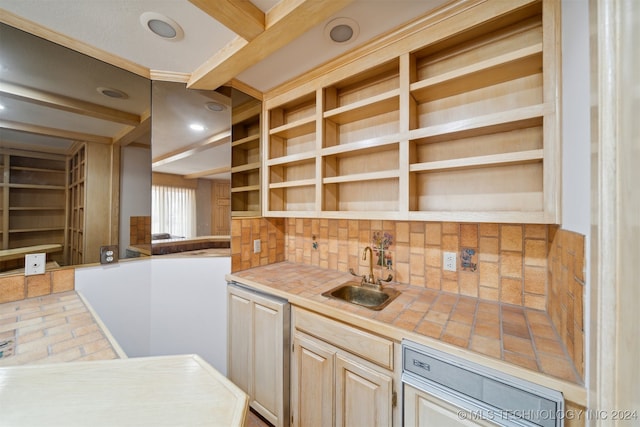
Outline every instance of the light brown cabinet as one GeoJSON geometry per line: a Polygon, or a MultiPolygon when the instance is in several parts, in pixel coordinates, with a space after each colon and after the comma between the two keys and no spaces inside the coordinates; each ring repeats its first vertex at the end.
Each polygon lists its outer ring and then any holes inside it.
{"type": "Polygon", "coordinates": [[[249,395],[249,405],[276,427],[288,425],[289,396],[288,391],[288,362],[289,342],[289,313],[286,306],[280,302],[243,288],[229,285],[228,290],[228,350],[227,377],[249,395]]]}
{"type": "Polygon", "coordinates": [[[441,12],[437,17],[422,20],[385,44],[375,45],[359,57],[288,90],[265,98],[263,205],[266,216],[546,223],[559,222],[560,160],[559,115],[559,20],[558,2],[522,1],[485,4],[471,1],[441,12]]]}
{"type": "Polygon", "coordinates": [[[291,370],[291,418],[293,426],[333,425],[340,426],[366,425],[371,426],[393,426],[395,398],[393,366],[393,343],[385,339],[314,314],[294,308],[294,328],[291,370]],[[371,363],[374,359],[379,363],[371,363]]]}

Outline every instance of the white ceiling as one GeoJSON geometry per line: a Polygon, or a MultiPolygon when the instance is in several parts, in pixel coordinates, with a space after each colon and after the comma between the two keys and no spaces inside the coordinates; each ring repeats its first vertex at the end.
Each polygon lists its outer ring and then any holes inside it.
{"type": "MultiPolygon", "coordinates": [[[[226,52],[239,36],[195,5],[198,1],[214,5],[234,3],[229,0],[73,0],[0,0],[0,21],[7,22],[38,34],[53,34],[57,41],[72,48],[92,52],[96,56],[141,74],[147,73],[154,79],[180,80],[184,83],[201,68],[219,60],[221,52],[226,52]],[[177,41],[168,41],[149,32],[140,22],[142,12],[156,12],[175,20],[184,29],[184,39],[177,41]]],[[[354,0],[341,10],[330,15],[309,30],[301,33],[292,41],[259,61],[250,61],[232,77],[259,92],[266,92],[334,58],[443,4],[446,0],[354,0]],[[360,33],[355,40],[340,44],[328,40],[324,34],[325,27],[332,19],[345,17],[356,20],[360,33]]],[[[68,96],[140,114],[144,112],[135,89],[124,82],[138,78],[122,71],[116,72],[116,80],[123,82],[118,88],[131,95],[127,103],[106,99],[94,90],[100,82],[103,65],[70,57],[68,53],[57,51],[53,54],[39,53],[33,49],[13,48],[12,32],[3,30],[0,40],[0,80],[64,94],[68,96]],[[80,73],[72,72],[69,68],[80,69],[80,73]]],[[[122,131],[122,124],[107,123],[103,120],[53,111],[19,100],[6,99],[0,91],[0,101],[6,108],[0,112],[0,120],[18,121],[37,116],[42,127],[64,126],[83,132],[112,137],[122,131]]],[[[185,117],[184,122],[173,127],[173,134],[167,128],[160,134],[153,132],[153,158],[163,157],[183,147],[200,144],[207,138],[184,131],[186,124],[194,119],[185,117]]],[[[203,150],[197,150],[191,169],[188,158],[163,164],[163,171],[182,174],[188,171],[215,169],[224,154],[206,156],[203,150]]],[[[253,5],[266,14],[265,34],[269,26],[270,12],[280,7],[319,1],[310,0],[252,0],[253,5]]],[[[18,132],[0,128],[2,138],[16,141],[26,139],[18,132]]],[[[210,114],[201,105],[207,95],[193,93],[198,105],[193,111],[210,114]]],[[[174,104],[173,114],[169,110],[163,124],[170,123],[168,118],[179,119],[186,108],[176,109],[174,104]]],[[[219,123],[211,125],[211,132],[221,133],[222,114],[217,116],[219,123]]],[[[329,8],[336,0],[324,0],[329,8]]],[[[59,139],[51,139],[52,143],[62,144],[59,139]]],[[[154,107],[154,118],[159,111],[154,107]]]]}

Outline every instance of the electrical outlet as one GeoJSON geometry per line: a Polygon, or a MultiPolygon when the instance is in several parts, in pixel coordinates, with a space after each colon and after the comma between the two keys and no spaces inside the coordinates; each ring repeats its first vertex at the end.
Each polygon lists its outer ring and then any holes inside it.
{"type": "Polygon", "coordinates": [[[43,274],[45,273],[46,259],[46,253],[37,253],[35,254],[29,254],[25,255],[25,276],[43,274]]]}
{"type": "Polygon", "coordinates": [[[253,241],[253,252],[256,253],[260,253],[261,251],[261,240],[259,239],[257,239],[253,241]]]}
{"type": "Polygon", "coordinates": [[[110,245],[106,246],[100,246],[100,264],[109,264],[114,263],[118,261],[118,245],[110,245]]]}
{"type": "Polygon", "coordinates": [[[456,271],[457,264],[456,257],[456,253],[454,252],[444,252],[443,255],[443,269],[446,271],[456,271]]]}

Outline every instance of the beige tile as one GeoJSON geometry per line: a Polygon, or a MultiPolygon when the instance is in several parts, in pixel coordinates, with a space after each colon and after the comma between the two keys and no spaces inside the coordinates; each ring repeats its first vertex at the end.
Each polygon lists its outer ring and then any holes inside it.
{"type": "Polygon", "coordinates": [[[575,383],[580,383],[581,381],[573,367],[566,359],[541,354],[537,357],[540,364],[541,371],[549,375],[575,383]]]}
{"type": "Polygon", "coordinates": [[[499,233],[499,228],[498,224],[484,223],[480,223],[479,226],[479,230],[480,236],[487,236],[498,237],[499,233]]]}
{"type": "Polygon", "coordinates": [[[499,264],[484,262],[480,262],[478,270],[479,270],[479,285],[486,287],[494,288],[498,288],[500,283],[499,272],[499,264]]]}
{"type": "Polygon", "coordinates": [[[517,251],[521,252],[523,243],[523,231],[521,225],[501,225],[500,230],[501,237],[500,238],[500,251],[517,251]]]}
{"type": "Polygon", "coordinates": [[[458,223],[448,222],[443,222],[442,225],[442,233],[445,234],[453,234],[458,235],[459,231],[459,225],[458,223]]]}
{"type": "Polygon", "coordinates": [[[468,342],[469,342],[468,338],[465,338],[454,335],[449,334],[445,332],[446,333],[443,333],[440,339],[443,341],[456,346],[463,348],[467,348],[468,342]]]}
{"type": "Polygon", "coordinates": [[[489,288],[481,286],[479,288],[479,298],[486,300],[493,301],[499,301],[499,289],[495,288],[489,288]]]}
{"type": "Polygon", "coordinates": [[[395,230],[396,235],[394,237],[396,242],[398,243],[402,242],[403,243],[409,243],[409,223],[400,221],[401,222],[396,222],[395,227],[396,232],[395,230]]]}
{"type": "Polygon", "coordinates": [[[8,276],[10,277],[0,278],[0,303],[3,303],[15,301],[23,299],[26,297],[25,292],[25,278],[22,276],[8,276]]]}
{"type": "Polygon", "coordinates": [[[469,348],[474,351],[487,355],[494,358],[501,359],[501,345],[500,340],[484,336],[474,334],[471,338],[471,344],[469,348]]]}
{"type": "Polygon", "coordinates": [[[547,235],[547,225],[543,224],[525,224],[525,238],[546,239],[547,235]]]}
{"type": "Polygon", "coordinates": [[[532,359],[533,358],[526,357],[518,353],[514,353],[507,351],[503,351],[503,357],[505,361],[512,363],[517,365],[534,371],[538,371],[538,366],[536,360],[532,359]]]}
{"type": "Polygon", "coordinates": [[[75,270],[76,269],[69,268],[65,269],[57,270],[52,272],[52,293],[64,292],[73,290],[75,288],[74,284],[75,270]]]}
{"type": "Polygon", "coordinates": [[[474,336],[480,336],[488,338],[499,341],[501,335],[500,332],[500,327],[498,323],[485,323],[480,321],[476,321],[473,332],[474,336]]]}
{"type": "Polygon", "coordinates": [[[441,268],[442,261],[442,253],[439,247],[425,247],[425,262],[427,266],[441,268]]]}
{"type": "Polygon", "coordinates": [[[477,273],[461,272],[459,275],[459,289],[460,294],[472,297],[478,297],[479,280],[479,276],[477,273]]]}
{"type": "Polygon", "coordinates": [[[447,334],[459,337],[468,340],[471,334],[471,325],[469,324],[457,322],[450,320],[445,327],[445,334],[447,334]]]}
{"type": "Polygon", "coordinates": [[[446,251],[450,251],[458,253],[460,248],[459,245],[459,240],[458,235],[443,235],[442,240],[442,250],[446,251]]]}
{"type": "Polygon", "coordinates": [[[546,267],[547,263],[547,243],[543,240],[539,240],[525,239],[525,264],[531,266],[546,267]]]}
{"type": "Polygon", "coordinates": [[[441,289],[441,284],[442,272],[440,268],[432,267],[426,267],[426,275],[425,279],[426,283],[425,284],[427,288],[439,290],[441,289]]]}
{"type": "Polygon", "coordinates": [[[47,295],[51,293],[51,273],[46,273],[42,275],[38,275],[30,276],[26,277],[27,298],[37,297],[38,296],[47,295]]]}
{"type": "Polygon", "coordinates": [[[501,252],[500,259],[500,275],[503,277],[521,278],[523,274],[523,259],[521,253],[515,252],[501,252]]]}
{"type": "Polygon", "coordinates": [[[503,334],[502,337],[504,350],[519,354],[531,358],[535,358],[535,353],[531,341],[528,339],[524,339],[519,337],[506,334],[503,334]]]}
{"type": "Polygon", "coordinates": [[[430,321],[425,318],[425,319],[421,321],[415,329],[415,332],[434,338],[440,338],[443,328],[442,323],[430,321]]]}
{"type": "Polygon", "coordinates": [[[498,262],[499,260],[499,241],[497,237],[480,237],[479,242],[480,246],[478,255],[479,261],[498,262]]]}
{"type": "Polygon", "coordinates": [[[525,293],[524,298],[524,307],[540,310],[545,310],[547,306],[547,300],[546,295],[542,295],[532,294],[525,293]]]}
{"type": "Polygon", "coordinates": [[[425,238],[424,232],[411,232],[409,237],[410,241],[410,252],[415,253],[424,253],[425,242],[424,238],[425,238]]]}
{"type": "Polygon", "coordinates": [[[425,228],[425,240],[426,244],[439,246],[441,245],[442,225],[441,223],[431,222],[427,222],[425,228]]]}
{"type": "Polygon", "coordinates": [[[478,224],[460,224],[460,246],[463,247],[474,248],[478,248],[479,245],[478,240],[478,224]]]}
{"type": "Polygon", "coordinates": [[[503,302],[518,305],[522,305],[523,302],[522,281],[520,280],[508,278],[501,278],[500,301],[503,302]]]}

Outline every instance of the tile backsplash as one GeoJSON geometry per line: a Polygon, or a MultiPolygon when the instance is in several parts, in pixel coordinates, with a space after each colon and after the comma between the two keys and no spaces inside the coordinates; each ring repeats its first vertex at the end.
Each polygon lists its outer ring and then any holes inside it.
{"type": "Polygon", "coordinates": [[[75,286],[74,282],[75,272],[75,268],[65,268],[56,270],[48,271],[44,274],[31,276],[17,275],[12,275],[4,277],[0,277],[0,304],[35,297],[73,290],[75,286]]]}
{"type": "Polygon", "coordinates": [[[390,272],[396,281],[422,287],[494,301],[543,310],[547,307],[547,257],[553,226],[530,224],[493,224],[364,220],[312,219],[290,218],[286,220],[286,260],[344,271],[352,268],[360,274],[367,273],[368,261],[362,259],[363,247],[372,246],[372,236],[386,233],[391,236],[392,242],[385,254],[386,260],[384,264],[390,263],[389,267],[376,265],[376,277],[386,277],[390,272]],[[443,268],[443,256],[446,251],[456,255],[456,271],[448,271],[443,268]]]}

